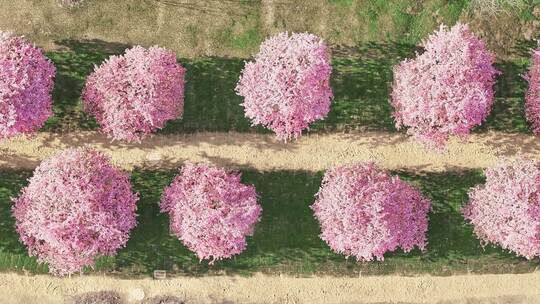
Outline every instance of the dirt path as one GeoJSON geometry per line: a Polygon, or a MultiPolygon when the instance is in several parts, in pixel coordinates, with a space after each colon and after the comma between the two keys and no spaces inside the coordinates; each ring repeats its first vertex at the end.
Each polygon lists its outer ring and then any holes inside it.
{"type": "Polygon", "coordinates": [[[540,303],[540,272],[530,274],[508,275],[474,275],[443,277],[406,277],[392,276],[349,278],[295,278],[259,275],[251,278],[227,277],[179,278],[157,281],[151,279],[125,280],[93,276],[78,277],[60,279],[45,275],[35,276],[27,276],[12,274],[0,274],[0,303],[37,303],[34,299],[39,299],[40,304],[64,303],[64,300],[82,293],[101,290],[114,290],[119,292],[128,303],[137,303],[133,298],[144,293],[145,298],[161,295],[173,295],[186,300],[186,304],[223,303],[277,303],[281,304],[294,303],[324,304],[335,303],[473,303],[540,303]]]}
{"type": "Polygon", "coordinates": [[[427,151],[404,135],[378,132],[367,132],[355,134],[336,134],[304,136],[298,141],[285,144],[276,141],[272,135],[237,133],[202,133],[190,135],[161,135],[146,139],[141,143],[128,144],[120,142],[113,142],[96,132],[80,132],[61,135],[49,133],[40,133],[32,139],[16,139],[0,142],[0,168],[19,168],[32,169],[44,158],[63,148],[88,144],[106,152],[112,156],[113,162],[128,170],[138,167],[176,168],[186,160],[194,162],[211,162],[224,166],[235,168],[249,167],[261,170],[300,170],[315,171],[322,170],[334,165],[366,160],[373,160],[390,169],[403,169],[433,171],[455,170],[473,168],[483,168],[494,163],[498,156],[512,156],[519,152],[527,156],[540,160],[540,138],[525,134],[487,133],[472,135],[467,142],[461,142],[456,139],[452,140],[446,154],[427,151]]]}

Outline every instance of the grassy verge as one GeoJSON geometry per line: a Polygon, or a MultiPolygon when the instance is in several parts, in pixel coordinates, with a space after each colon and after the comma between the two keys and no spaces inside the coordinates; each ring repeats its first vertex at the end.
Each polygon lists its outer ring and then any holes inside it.
{"type": "MultiPolygon", "coordinates": [[[[158,202],[163,188],[172,181],[175,171],[135,171],[131,177],[135,190],[140,192],[138,227],[133,231],[126,248],[122,249],[115,258],[100,259],[96,271],[130,277],[149,274],[155,269],[165,269],[174,274],[183,275],[230,274],[248,275],[256,272],[273,273],[283,273],[302,276],[317,274],[350,276],[395,274],[412,275],[418,274],[447,275],[463,273],[515,273],[532,271],[540,265],[540,258],[528,262],[498,248],[488,247],[483,249],[460,214],[459,209],[467,199],[467,188],[484,181],[480,171],[470,171],[440,174],[432,173],[427,174],[404,172],[397,172],[400,176],[418,186],[433,200],[434,211],[430,214],[429,241],[427,251],[423,252],[416,250],[410,253],[398,252],[387,254],[383,262],[356,263],[332,252],[318,236],[320,231],[309,207],[320,184],[322,173],[310,173],[298,171],[257,172],[253,171],[243,171],[243,181],[255,185],[260,195],[263,208],[263,216],[253,237],[249,238],[247,250],[233,259],[216,263],[212,266],[202,263],[177,240],[169,235],[167,216],[159,213],[158,202]]],[[[0,271],[26,270],[35,273],[46,272],[46,267],[37,264],[33,258],[28,257],[24,248],[18,241],[10,213],[9,197],[17,195],[31,171],[2,171],[0,177],[0,271]]]]}
{"type": "MultiPolygon", "coordinates": [[[[392,67],[404,58],[413,56],[415,48],[412,44],[392,43],[368,43],[358,48],[336,49],[332,60],[333,70],[331,82],[335,97],[329,115],[325,120],[314,123],[310,132],[333,132],[367,130],[395,131],[391,114],[392,109],[388,102],[392,79],[392,67]]],[[[207,131],[269,132],[261,127],[251,127],[249,122],[244,116],[243,109],[240,105],[243,99],[235,94],[234,89],[244,63],[242,59],[210,58],[202,59],[179,59],[187,69],[185,106],[183,118],[169,122],[160,133],[187,133],[207,131]]],[[[80,95],[86,76],[92,71],[94,64],[99,64],[110,55],[122,52],[126,45],[106,43],[101,41],[66,41],[58,42],[71,50],[47,53],[56,65],[58,70],[54,96],[54,115],[46,124],[43,130],[68,132],[79,130],[94,130],[98,127],[95,121],[83,112],[80,95]]],[[[486,123],[474,132],[493,130],[507,132],[528,132],[528,127],[523,115],[523,100],[526,84],[521,76],[525,71],[529,61],[525,57],[520,60],[501,62],[496,65],[503,73],[499,78],[496,87],[496,98],[494,108],[486,123]]]]}
{"type": "Polygon", "coordinates": [[[281,31],[308,32],[321,36],[331,44],[350,46],[371,41],[396,41],[416,44],[441,24],[453,25],[458,21],[471,23],[474,31],[484,36],[494,51],[504,54],[521,39],[530,39],[538,27],[533,23],[540,17],[535,10],[540,4],[534,0],[519,0],[524,4],[518,7],[500,6],[506,10],[494,14],[482,14],[472,9],[471,2],[482,2],[470,0],[308,0],[271,1],[249,0],[210,0],[202,1],[168,0],[164,1],[134,0],[118,1],[112,0],[86,1],[82,6],[72,9],[61,8],[56,0],[20,0],[0,2],[0,29],[13,31],[26,36],[42,45],[52,45],[55,40],[66,38],[96,38],[133,44],[152,45],[157,44],[173,50],[184,57],[196,58],[202,56],[247,57],[257,50],[259,43],[266,37],[281,31]],[[487,19],[487,23],[477,22],[478,19],[487,19]]]}

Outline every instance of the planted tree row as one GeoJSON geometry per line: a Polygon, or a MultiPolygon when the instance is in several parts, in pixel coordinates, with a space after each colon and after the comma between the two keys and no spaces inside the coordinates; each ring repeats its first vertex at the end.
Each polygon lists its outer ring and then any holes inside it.
{"type": "MultiPolygon", "coordinates": [[[[442,26],[422,43],[424,51],[412,59],[406,59],[395,67],[390,102],[394,110],[392,114],[397,128],[406,128],[408,133],[431,148],[443,149],[449,136],[466,137],[474,127],[483,123],[493,107],[493,85],[499,72],[493,66],[496,57],[487,50],[483,41],[472,34],[467,25],[458,24],[449,29],[442,26]]],[[[235,91],[245,99],[242,105],[253,125],[262,125],[275,132],[280,140],[296,139],[315,121],[324,119],[329,112],[333,96],[329,81],[331,73],[330,54],[327,46],[320,38],[310,34],[292,34],[282,33],[266,40],[253,60],[246,64],[235,91]]],[[[82,95],[84,110],[95,118],[104,134],[116,140],[138,141],[164,127],[167,121],[181,118],[183,113],[185,69],[177,62],[174,53],[158,47],[144,48],[138,46],[126,51],[124,55],[111,57],[99,66],[88,76],[82,95]]],[[[22,38],[1,34],[0,42],[0,139],[37,131],[52,114],[52,90],[56,69],[40,50],[22,38]]],[[[526,77],[530,84],[526,95],[526,117],[535,133],[540,132],[540,49],[533,52],[533,62],[526,77]]]]}
{"type": "MultiPolygon", "coordinates": [[[[127,242],[131,231],[137,224],[136,215],[138,194],[133,192],[127,175],[111,164],[108,156],[89,148],[71,148],[63,151],[43,161],[36,169],[28,184],[14,200],[13,213],[16,229],[29,254],[48,264],[52,274],[66,275],[81,271],[86,266],[92,266],[98,257],[115,255],[127,242]]],[[[371,163],[358,163],[331,168],[327,171],[311,208],[321,227],[321,237],[333,251],[360,261],[384,260],[384,254],[400,248],[407,253],[416,247],[425,252],[427,243],[428,217],[432,203],[417,188],[371,163]]],[[[255,186],[242,183],[240,174],[210,165],[186,163],[170,185],[164,189],[159,203],[161,212],[169,214],[171,232],[201,260],[213,261],[230,258],[243,252],[247,245],[246,238],[252,235],[263,212],[255,186]]],[[[486,183],[469,189],[469,202],[462,210],[463,215],[473,225],[475,233],[482,243],[498,245],[528,259],[540,256],[540,163],[519,158],[512,160],[504,160],[485,171],[486,183]]]]}

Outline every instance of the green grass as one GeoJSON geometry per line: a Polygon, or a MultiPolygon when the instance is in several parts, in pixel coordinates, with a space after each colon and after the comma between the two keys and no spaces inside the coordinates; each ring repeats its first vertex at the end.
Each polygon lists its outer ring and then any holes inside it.
{"type": "MultiPolygon", "coordinates": [[[[41,1],[29,0],[18,0],[14,6],[14,1],[0,2],[0,28],[13,29],[41,45],[49,45],[56,40],[72,37],[98,38],[110,41],[147,45],[157,44],[168,48],[185,57],[196,58],[201,56],[248,57],[257,51],[260,40],[272,34],[283,31],[308,32],[320,35],[331,44],[352,46],[357,43],[393,41],[416,44],[443,23],[452,27],[458,20],[468,21],[486,18],[493,21],[484,24],[475,22],[475,31],[482,36],[497,30],[499,24],[515,20],[517,28],[531,27],[537,17],[532,13],[540,4],[538,0],[523,0],[524,5],[519,8],[503,6],[507,12],[484,16],[472,15],[471,0],[334,0],[318,1],[304,0],[268,2],[251,0],[233,1],[157,1],[137,0],[125,1],[103,0],[89,2],[76,9],[64,9],[57,5],[56,0],[41,1]],[[516,18],[505,19],[508,14],[516,18]]],[[[517,33],[511,37],[500,32],[504,36],[492,45],[493,50],[502,54],[522,37],[517,33]]]]}
{"type": "MultiPolygon", "coordinates": [[[[233,259],[210,265],[206,262],[201,262],[176,239],[169,235],[167,216],[159,213],[158,202],[163,188],[171,182],[175,171],[135,171],[132,176],[133,188],[140,193],[138,225],[132,233],[126,248],[120,250],[115,258],[100,259],[96,268],[101,272],[126,276],[147,276],[155,269],[165,269],[176,275],[234,274],[247,275],[257,272],[290,274],[301,276],[320,274],[352,276],[393,274],[412,275],[416,274],[447,275],[465,273],[513,273],[530,272],[540,265],[540,258],[528,262],[498,248],[487,247],[484,251],[458,211],[467,199],[467,189],[485,180],[480,171],[471,171],[444,173],[424,173],[396,172],[403,178],[420,187],[433,201],[433,210],[430,215],[429,242],[427,250],[423,253],[418,250],[408,253],[398,252],[386,254],[384,262],[357,263],[332,252],[318,236],[321,231],[309,208],[321,182],[322,174],[297,171],[260,172],[249,170],[243,172],[243,181],[255,185],[260,195],[263,212],[262,220],[256,228],[254,236],[249,238],[247,250],[233,259]]],[[[24,248],[18,241],[10,213],[10,196],[15,196],[31,174],[27,171],[2,171],[0,177],[0,270],[8,271],[25,269],[35,273],[43,273],[48,269],[28,257],[24,248]]]]}
{"type": "Polygon", "coordinates": [[[468,0],[458,0],[454,1],[440,0],[425,1],[405,0],[373,0],[366,1],[357,7],[359,18],[367,21],[366,29],[366,41],[397,41],[401,43],[408,43],[417,44],[428,35],[442,23],[451,26],[457,22],[468,4],[468,0]]]}
{"type": "MultiPolygon", "coordinates": [[[[324,120],[315,122],[311,127],[310,132],[335,132],[357,130],[370,130],[395,131],[391,114],[392,109],[388,101],[391,87],[393,66],[405,58],[414,56],[415,46],[410,44],[393,42],[395,43],[367,43],[355,48],[339,48],[334,51],[331,84],[335,97],[328,117],[324,120]]],[[[171,121],[159,133],[165,134],[207,131],[230,131],[268,133],[263,127],[251,127],[241,107],[242,98],[235,94],[234,90],[245,60],[232,58],[203,58],[201,59],[179,59],[187,69],[184,114],[182,119],[171,121]]],[[[90,41],[80,41],[66,40],[58,43],[67,47],[70,51],[60,51],[46,53],[54,62],[58,69],[54,97],[54,116],[46,122],[44,130],[68,132],[78,130],[94,130],[98,127],[94,119],[83,112],[80,95],[86,76],[92,71],[94,64],[99,64],[110,55],[121,53],[128,45],[106,43],[98,40],[90,41]]],[[[496,98],[494,108],[486,123],[474,132],[493,130],[505,132],[528,132],[528,127],[523,114],[523,98],[526,88],[526,83],[520,76],[525,72],[529,62],[527,58],[530,43],[524,42],[519,50],[521,58],[513,61],[498,62],[497,68],[502,71],[496,85],[496,98]]]]}
{"type": "Polygon", "coordinates": [[[354,0],[328,0],[328,3],[333,5],[337,5],[347,7],[351,6],[354,2],[354,0]]]}

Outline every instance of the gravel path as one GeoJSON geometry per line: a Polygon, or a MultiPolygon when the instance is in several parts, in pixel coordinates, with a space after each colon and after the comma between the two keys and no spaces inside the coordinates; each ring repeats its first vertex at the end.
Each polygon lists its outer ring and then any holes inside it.
{"type": "Polygon", "coordinates": [[[138,167],[176,168],[187,160],[194,162],[211,162],[224,166],[235,168],[254,168],[260,170],[296,170],[319,171],[334,165],[372,159],[388,169],[400,169],[430,171],[443,171],[476,168],[484,168],[494,163],[499,156],[512,156],[519,152],[527,156],[540,160],[540,139],[528,134],[487,133],[471,135],[465,143],[453,138],[446,153],[428,152],[417,143],[398,133],[366,132],[355,134],[336,134],[304,136],[300,140],[288,143],[277,142],[272,135],[237,133],[203,133],[188,135],[160,135],[149,138],[140,143],[129,144],[120,142],[113,142],[96,132],[80,132],[66,134],[40,133],[29,139],[17,138],[0,143],[0,168],[18,168],[31,169],[38,165],[41,160],[61,149],[88,144],[106,152],[112,156],[113,162],[128,170],[138,167]]]}
{"type": "Polygon", "coordinates": [[[64,301],[82,293],[101,290],[112,290],[120,292],[126,303],[139,303],[132,299],[143,296],[146,298],[158,295],[173,295],[185,300],[187,304],[199,304],[208,303],[221,304],[244,303],[248,304],[261,303],[277,303],[281,304],[294,303],[318,304],[341,303],[435,303],[446,304],[469,303],[513,303],[540,303],[540,272],[528,274],[489,275],[473,275],[442,277],[432,277],[428,276],[414,277],[384,276],[379,277],[335,278],[320,277],[314,278],[297,278],[257,275],[250,278],[221,276],[196,278],[186,277],[155,281],[151,279],[123,280],[109,277],[87,276],[60,279],[45,275],[35,276],[28,276],[12,274],[0,274],[0,303],[35,303],[38,298],[40,304],[65,303],[64,301]]]}

